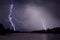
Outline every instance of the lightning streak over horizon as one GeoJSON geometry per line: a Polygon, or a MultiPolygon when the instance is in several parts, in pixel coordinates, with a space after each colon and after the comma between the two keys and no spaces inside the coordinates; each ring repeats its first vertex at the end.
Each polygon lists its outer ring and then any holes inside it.
{"type": "Polygon", "coordinates": [[[12,21],[12,16],[11,18],[12,13],[13,5],[12,3],[10,6],[10,15],[9,13],[8,18],[15,32],[15,26],[13,22],[12,21]]]}
{"type": "Polygon", "coordinates": [[[44,26],[45,32],[47,29],[45,25],[45,23],[41,17],[41,21],[43,28],[44,26]]]}

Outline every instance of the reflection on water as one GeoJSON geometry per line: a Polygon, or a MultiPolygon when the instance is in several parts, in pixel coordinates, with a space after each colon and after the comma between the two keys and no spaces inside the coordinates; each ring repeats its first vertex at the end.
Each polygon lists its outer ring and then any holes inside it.
{"type": "Polygon", "coordinates": [[[60,40],[60,34],[45,34],[47,35],[47,39],[50,40],[60,40]]]}
{"type": "Polygon", "coordinates": [[[60,34],[45,34],[33,33],[16,33],[12,34],[8,34],[4,35],[5,36],[0,35],[0,40],[60,40],[60,34]]]}

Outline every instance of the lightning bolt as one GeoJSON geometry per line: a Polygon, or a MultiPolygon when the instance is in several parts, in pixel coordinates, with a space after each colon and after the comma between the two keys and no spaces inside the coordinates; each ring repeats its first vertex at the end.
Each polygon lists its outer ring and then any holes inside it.
{"type": "Polygon", "coordinates": [[[12,16],[11,18],[12,13],[13,5],[12,3],[10,6],[10,15],[9,13],[8,18],[15,32],[15,26],[13,22],[12,21],[12,16]]]}
{"type": "Polygon", "coordinates": [[[43,19],[41,17],[41,22],[43,27],[45,30],[46,32],[47,29],[45,25],[45,23],[43,19]]]}

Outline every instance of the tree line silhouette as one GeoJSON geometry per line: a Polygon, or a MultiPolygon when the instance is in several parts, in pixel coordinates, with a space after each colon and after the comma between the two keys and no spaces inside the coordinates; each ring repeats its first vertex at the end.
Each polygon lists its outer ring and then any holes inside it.
{"type": "Polygon", "coordinates": [[[20,32],[22,31],[14,31],[8,28],[6,30],[3,25],[4,24],[0,24],[0,34],[4,34],[13,33],[60,33],[60,27],[58,27],[51,29],[47,29],[46,31],[44,30],[37,30],[29,32],[25,31],[20,32]]]}

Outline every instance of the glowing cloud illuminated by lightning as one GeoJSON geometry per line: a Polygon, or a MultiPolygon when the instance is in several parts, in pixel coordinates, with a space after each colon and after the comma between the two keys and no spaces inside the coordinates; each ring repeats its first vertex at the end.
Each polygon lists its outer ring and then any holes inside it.
{"type": "Polygon", "coordinates": [[[43,29],[46,30],[47,30],[46,25],[46,23],[43,17],[45,15],[41,14],[42,12],[37,9],[39,8],[35,7],[28,6],[27,9],[27,13],[30,17],[30,20],[31,24],[37,25],[35,26],[41,26],[42,24],[43,29]],[[36,23],[37,24],[35,24],[35,23],[36,23]]]}

